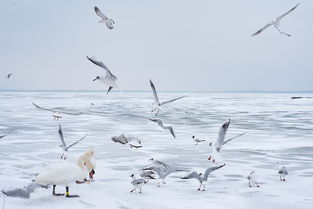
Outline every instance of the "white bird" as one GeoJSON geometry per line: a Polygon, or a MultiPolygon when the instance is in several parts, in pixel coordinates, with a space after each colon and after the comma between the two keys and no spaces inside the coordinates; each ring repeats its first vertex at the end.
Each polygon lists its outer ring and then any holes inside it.
{"type": "Polygon", "coordinates": [[[91,161],[91,159],[94,153],[93,150],[89,150],[81,155],[75,163],[70,161],[63,161],[52,165],[48,167],[37,176],[35,178],[35,183],[42,185],[53,185],[53,189],[52,194],[55,196],[62,196],[65,194],[56,193],[55,191],[56,185],[62,185],[66,186],[66,197],[80,197],[77,195],[69,195],[69,184],[79,182],[87,182],[86,177],[89,172],[89,178],[93,179],[93,175],[95,174],[94,167],[91,161]]]}
{"type": "Polygon", "coordinates": [[[257,181],[257,177],[254,171],[253,171],[251,172],[250,173],[248,177],[247,175],[247,178],[249,182],[249,187],[252,187],[253,185],[257,185],[255,186],[260,187],[257,182],[256,179],[257,181]]]}
{"type": "Polygon", "coordinates": [[[192,136],[192,138],[196,144],[197,147],[198,143],[200,143],[205,141],[207,140],[204,140],[197,138],[194,136],[192,136]]]}
{"type": "Polygon", "coordinates": [[[162,128],[162,130],[168,129],[174,138],[176,138],[173,127],[171,126],[164,126],[162,121],[159,119],[149,119],[149,120],[158,124],[158,126],[162,128]]]}
{"type": "Polygon", "coordinates": [[[13,74],[14,73],[11,73],[7,75],[6,78],[9,79],[10,79],[13,74]]]}
{"type": "Polygon", "coordinates": [[[286,181],[286,177],[288,174],[288,172],[286,168],[284,167],[286,166],[282,166],[279,170],[278,172],[280,175],[280,180],[282,181],[286,181]]]}
{"type": "Polygon", "coordinates": [[[86,135],[80,139],[68,146],[66,144],[64,140],[62,129],[60,123],[59,125],[59,129],[58,131],[59,135],[62,145],[59,146],[62,147],[63,153],[61,157],[62,160],[63,158],[66,159],[66,154],[71,147],[72,147],[81,141],[85,138],[86,138],[87,135],[86,135]]]}
{"type": "Polygon", "coordinates": [[[152,159],[152,161],[151,165],[148,166],[141,170],[146,171],[150,170],[153,171],[158,174],[159,180],[157,186],[158,187],[160,187],[160,183],[166,184],[165,180],[167,176],[174,172],[186,171],[181,169],[176,169],[171,167],[164,163],[163,162],[152,159]]]}
{"type": "Polygon", "coordinates": [[[99,61],[94,58],[91,58],[87,56],[87,59],[93,63],[94,64],[102,68],[106,71],[106,73],[105,77],[99,76],[92,80],[94,81],[98,80],[100,81],[104,84],[109,87],[107,93],[107,94],[114,88],[118,88],[117,79],[117,77],[111,73],[111,72],[106,66],[103,62],[99,61]]]}
{"type": "Polygon", "coordinates": [[[141,140],[137,138],[130,136],[127,137],[123,134],[119,136],[115,136],[111,138],[112,140],[112,141],[123,144],[127,144],[127,143],[129,144],[131,148],[140,148],[142,147],[141,142],[141,140]]]}
{"type": "Polygon", "coordinates": [[[155,112],[155,115],[156,117],[160,110],[160,107],[166,104],[173,102],[182,98],[186,97],[187,96],[183,96],[169,100],[162,102],[159,101],[157,93],[154,85],[152,81],[150,79],[150,85],[152,89],[154,97],[154,99],[153,108],[151,112],[155,112]]]}
{"type": "Polygon", "coordinates": [[[269,23],[259,30],[253,34],[251,35],[253,36],[257,35],[264,31],[266,29],[270,27],[270,26],[274,26],[280,33],[281,34],[289,36],[291,36],[291,35],[284,32],[279,29],[280,23],[280,22],[282,19],[283,18],[291,12],[297,8],[300,3],[299,3],[287,12],[278,17],[274,20],[269,23]]]}
{"type": "Polygon", "coordinates": [[[208,179],[209,174],[216,170],[217,170],[225,166],[225,164],[224,164],[220,166],[214,166],[206,169],[205,174],[204,172],[204,176],[202,173],[198,173],[194,171],[187,175],[181,178],[184,179],[190,179],[194,178],[198,180],[200,184],[199,188],[198,189],[199,192],[201,189],[201,187],[203,187],[202,191],[205,191],[205,187],[208,179]]]}
{"type": "Polygon", "coordinates": [[[115,24],[115,22],[111,19],[110,19],[105,15],[103,14],[99,8],[95,6],[94,8],[95,12],[101,19],[100,21],[99,19],[99,23],[105,23],[106,25],[110,30],[114,28],[113,24],[115,24]]]}
{"type": "Polygon", "coordinates": [[[45,110],[48,111],[53,112],[53,115],[52,115],[54,118],[54,120],[57,120],[62,117],[61,114],[74,115],[79,115],[83,113],[79,112],[72,112],[64,111],[59,108],[45,108],[35,104],[36,103],[32,103],[35,107],[41,110],[45,110]]]}
{"type": "Polygon", "coordinates": [[[144,184],[146,184],[146,182],[144,178],[137,178],[135,174],[131,174],[130,176],[132,179],[131,183],[134,187],[135,188],[130,191],[131,192],[132,192],[136,190],[137,189],[139,189],[139,193],[142,193],[142,190],[141,189],[144,184]]]}
{"type": "Polygon", "coordinates": [[[0,140],[1,139],[5,137],[10,134],[13,130],[14,129],[10,129],[8,133],[5,134],[0,136],[0,140]]]}
{"type": "Polygon", "coordinates": [[[228,128],[230,124],[230,119],[228,119],[221,127],[218,134],[218,137],[215,143],[210,142],[209,146],[211,147],[211,151],[212,153],[208,160],[211,160],[211,158],[213,162],[215,162],[215,158],[214,160],[212,156],[215,152],[216,153],[220,152],[221,149],[223,145],[224,145],[230,141],[241,136],[245,134],[245,132],[238,135],[227,140],[225,140],[225,138],[228,128]]]}

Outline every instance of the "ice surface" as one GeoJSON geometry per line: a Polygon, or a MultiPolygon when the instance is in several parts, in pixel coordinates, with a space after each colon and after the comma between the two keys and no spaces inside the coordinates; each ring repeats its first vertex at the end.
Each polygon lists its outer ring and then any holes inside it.
{"type": "MultiPolygon", "coordinates": [[[[151,106],[153,99],[152,93],[140,93],[114,92],[109,95],[97,92],[40,92],[0,92],[0,135],[13,127],[13,133],[0,140],[0,189],[22,188],[30,184],[34,176],[51,163],[59,161],[62,153],[58,133],[58,123],[62,125],[66,142],[70,143],[87,134],[87,138],[72,148],[71,153],[80,153],[91,147],[95,150],[95,156],[97,163],[95,181],[90,184],[70,185],[70,192],[82,196],[78,198],[68,199],[64,197],[55,197],[51,195],[51,189],[38,188],[28,199],[6,197],[5,208],[59,208],[118,208],[122,209],[161,208],[171,209],[176,208],[275,208],[282,207],[286,209],[312,208],[313,200],[313,99],[292,100],[290,94],[238,94],[186,93],[188,97],[163,107],[158,116],[166,123],[173,125],[177,136],[176,140],[167,132],[161,132],[147,119],[152,117],[151,106]],[[220,126],[229,117],[231,122],[226,139],[246,131],[245,135],[225,145],[221,151],[221,156],[226,166],[210,175],[205,193],[196,191],[199,185],[196,180],[184,180],[180,179],[186,172],[174,173],[167,178],[167,184],[162,184],[160,188],[156,187],[157,182],[152,180],[142,187],[143,194],[129,192],[132,188],[130,174],[135,173],[149,163],[148,159],[152,157],[180,168],[202,172],[211,164],[207,159],[209,154],[208,144],[210,140],[215,140],[220,126]],[[141,139],[143,147],[138,150],[112,142],[111,137],[121,134],[131,135],[141,139]],[[64,110],[82,112],[82,115],[65,115],[58,121],[54,121],[51,112],[38,110],[31,103],[37,103],[44,107],[56,107],[64,110]],[[261,188],[249,188],[246,178],[253,169],[257,173],[261,188]],[[277,164],[279,160],[289,171],[286,182],[280,182],[277,164]],[[207,141],[196,146],[191,137],[194,135],[207,141]]],[[[169,99],[178,94],[160,92],[163,99],[169,99]]],[[[65,188],[58,185],[57,192],[65,192],[65,188]]],[[[3,199],[0,195],[0,206],[3,199]]]]}

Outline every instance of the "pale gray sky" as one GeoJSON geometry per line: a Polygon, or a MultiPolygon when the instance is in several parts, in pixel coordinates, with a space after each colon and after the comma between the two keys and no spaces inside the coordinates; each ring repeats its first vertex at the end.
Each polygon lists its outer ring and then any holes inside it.
{"type": "Polygon", "coordinates": [[[7,73],[14,72],[13,79],[0,79],[0,89],[80,89],[93,90],[106,89],[101,83],[90,81],[97,75],[105,74],[102,70],[88,61],[85,56],[94,56],[103,61],[118,78],[122,90],[150,90],[148,78],[153,80],[158,90],[222,91],[227,90],[294,90],[312,90],[313,66],[312,54],[313,50],[313,0],[167,0],[10,0],[0,0],[0,58],[0,76],[4,77],[7,73]],[[282,36],[273,27],[258,36],[250,37],[253,33],[278,16],[291,8],[300,1],[301,5],[281,22],[281,29],[293,35],[292,37],[282,36]],[[97,23],[99,19],[94,12],[93,6],[98,6],[106,15],[115,20],[115,29],[109,30],[102,24],[97,23]]]}

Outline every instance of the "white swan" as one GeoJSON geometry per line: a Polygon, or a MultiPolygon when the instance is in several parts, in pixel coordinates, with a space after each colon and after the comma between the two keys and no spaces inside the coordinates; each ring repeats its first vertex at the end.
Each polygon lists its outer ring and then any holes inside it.
{"type": "Polygon", "coordinates": [[[53,185],[53,189],[52,194],[55,196],[63,196],[63,193],[56,193],[55,190],[56,185],[62,185],[66,186],[66,197],[80,197],[77,195],[69,195],[69,183],[82,183],[86,181],[87,172],[91,180],[96,171],[94,171],[95,167],[91,159],[94,154],[93,150],[89,150],[79,157],[76,162],[71,162],[69,160],[54,164],[48,167],[38,175],[35,179],[35,183],[42,185],[53,185]]]}

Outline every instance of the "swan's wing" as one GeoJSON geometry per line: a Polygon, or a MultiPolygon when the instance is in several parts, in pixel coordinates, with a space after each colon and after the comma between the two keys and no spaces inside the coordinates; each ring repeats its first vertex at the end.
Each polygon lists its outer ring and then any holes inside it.
{"type": "Polygon", "coordinates": [[[95,6],[94,8],[95,12],[100,18],[104,20],[108,20],[107,16],[103,14],[99,8],[95,6]]]}
{"type": "Polygon", "coordinates": [[[245,134],[247,132],[243,132],[245,133],[242,133],[225,141],[224,141],[223,145],[234,139],[239,137],[245,134]]]}
{"type": "Polygon", "coordinates": [[[81,141],[88,136],[86,135],[84,136],[80,139],[68,146],[67,149],[68,149],[75,145],[81,141]]]}
{"type": "Polygon", "coordinates": [[[112,77],[113,79],[117,79],[117,77],[111,73],[111,72],[103,62],[99,61],[94,58],[91,58],[87,56],[87,59],[94,64],[102,68],[106,71],[106,76],[112,77]]]}
{"type": "Polygon", "coordinates": [[[225,138],[230,122],[230,120],[227,120],[221,127],[218,134],[218,138],[215,144],[215,147],[219,150],[222,146],[224,143],[225,138]]]}
{"type": "Polygon", "coordinates": [[[200,182],[202,182],[202,180],[198,173],[194,171],[192,172],[187,175],[182,177],[182,179],[190,179],[194,178],[198,180],[200,182]]]}
{"type": "Polygon", "coordinates": [[[269,23],[262,28],[258,30],[258,31],[251,35],[252,36],[258,35],[259,34],[269,27],[273,25],[273,22],[269,23]]]}
{"type": "Polygon", "coordinates": [[[224,164],[220,166],[214,166],[207,169],[206,170],[204,176],[204,180],[207,181],[209,174],[216,170],[217,170],[225,166],[225,164],[224,164]]]}
{"type": "Polygon", "coordinates": [[[152,81],[150,79],[149,82],[150,80],[150,85],[152,89],[154,97],[154,100],[156,104],[160,105],[160,104],[157,94],[155,87],[152,81]]]}
{"type": "Polygon", "coordinates": [[[285,13],[275,19],[281,20],[279,19],[281,19],[297,8],[300,3],[298,3],[298,4],[285,13]]]}
{"type": "Polygon", "coordinates": [[[47,108],[40,107],[42,106],[37,105],[34,103],[32,103],[35,107],[42,110],[46,110],[52,112],[57,112],[53,109],[47,108]]]}
{"type": "Polygon", "coordinates": [[[182,96],[177,98],[176,98],[162,102],[163,103],[160,103],[161,106],[165,104],[170,103],[183,98],[187,96],[182,96]]]}
{"type": "Polygon", "coordinates": [[[59,125],[59,130],[58,131],[59,135],[62,145],[62,147],[64,151],[68,151],[68,147],[67,147],[65,142],[64,139],[62,129],[60,123],[59,125]]]}

